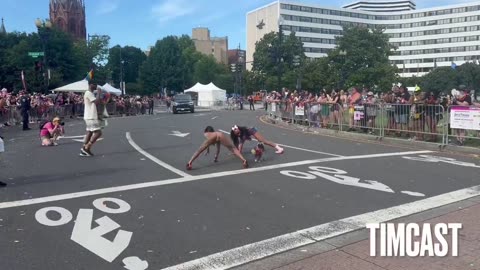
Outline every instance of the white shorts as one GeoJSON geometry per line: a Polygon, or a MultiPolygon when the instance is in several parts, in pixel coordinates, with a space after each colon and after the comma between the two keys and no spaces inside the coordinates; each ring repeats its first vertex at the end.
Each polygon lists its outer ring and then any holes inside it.
{"type": "Polygon", "coordinates": [[[92,132],[102,130],[106,125],[106,121],[104,120],[85,120],[86,126],[86,130],[92,132]]]}

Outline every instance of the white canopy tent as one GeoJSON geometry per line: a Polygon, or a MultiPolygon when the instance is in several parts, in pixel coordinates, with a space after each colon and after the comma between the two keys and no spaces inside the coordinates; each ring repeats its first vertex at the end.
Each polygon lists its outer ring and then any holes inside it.
{"type": "Polygon", "coordinates": [[[51,91],[55,92],[84,92],[88,90],[89,85],[87,80],[80,80],[82,81],[75,82],[55,89],[51,91]]]}
{"type": "Polygon", "coordinates": [[[122,95],[122,91],[118,89],[107,83],[106,84],[102,86],[102,90],[103,90],[110,93],[118,96],[122,95]]]}
{"type": "Polygon", "coordinates": [[[226,90],[221,89],[212,83],[208,84],[209,85],[204,85],[200,83],[198,83],[191,88],[184,91],[184,93],[194,92],[198,94],[198,106],[207,107],[216,106],[214,105],[218,102],[225,102],[226,100],[226,90]]]}
{"type": "MultiPolygon", "coordinates": [[[[76,82],[51,90],[54,92],[84,92],[88,89],[89,85],[89,84],[87,80],[82,80],[77,82],[76,82]]],[[[115,88],[109,84],[108,83],[103,86],[102,85],[102,90],[111,93],[111,94],[120,95],[122,94],[121,90],[115,88]]]]}

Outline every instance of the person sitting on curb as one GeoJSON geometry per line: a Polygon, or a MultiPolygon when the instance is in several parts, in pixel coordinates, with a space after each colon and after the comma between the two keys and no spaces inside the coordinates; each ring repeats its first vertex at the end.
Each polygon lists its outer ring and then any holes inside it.
{"type": "Polygon", "coordinates": [[[64,133],[63,123],[61,123],[61,119],[59,117],[55,117],[51,122],[42,123],[40,129],[40,136],[41,138],[42,146],[55,146],[59,145],[55,142],[57,141],[59,136],[63,135],[64,133]]]}

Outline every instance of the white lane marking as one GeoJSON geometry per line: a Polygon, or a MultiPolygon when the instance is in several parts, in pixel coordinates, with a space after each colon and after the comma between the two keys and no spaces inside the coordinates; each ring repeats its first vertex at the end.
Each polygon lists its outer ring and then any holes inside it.
{"type": "Polygon", "coordinates": [[[211,120],[214,120],[218,118],[218,116],[214,116],[216,117],[211,118],[211,120]]]}
{"type": "Polygon", "coordinates": [[[412,196],[421,197],[425,197],[425,194],[416,192],[408,191],[401,191],[401,193],[412,196]]]}
{"type": "Polygon", "coordinates": [[[57,138],[62,139],[71,139],[82,138],[82,139],[86,136],[84,135],[79,135],[77,136],[61,136],[57,138]]]}
{"type": "MultiPolygon", "coordinates": [[[[73,141],[84,143],[84,138],[80,139],[73,139],[73,141]]],[[[105,139],[104,138],[101,138],[97,139],[97,141],[101,141],[105,139]]]]}
{"type": "Polygon", "coordinates": [[[257,172],[307,165],[319,163],[328,162],[347,160],[357,160],[376,158],[412,155],[431,153],[433,151],[413,151],[411,152],[406,152],[390,153],[367,155],[336,157],[309,160],[279,164],[261,167],[229,171],[193,176],[164,180],[114,187],[64,194],[30,199],[24,200],[0,203],[0,209],[10,208],[31,205],[40,204],[50,202],[66,200],[91,196],[139,189],[153,187],[196,181],[243,174],[257,172]]]}
{"type": "Polygon", "coordinates": [[[164,162],[158,159],[152,155],[145,151],[136,144],[131,137],[131,136],[130,132],[126,132],[126,137],[131,146],[134,148],[143,155],[159,165],[181,176],[185,177],[192,176],[188,174],[164,162]]]}
{"type": "Polygon", "coordinates": [[[362,229],[364,229],[367,223],[382,223],[449,204],[468,199],[480,195],[480,186],[476,186],[413,202],[375,211],[327,223],[291,233],[272,238],[233,249],[225,251],[170,267],[161,270],[211,270],[228,269],[273,255],[347,233],[362,229]]]}
{"type": "MultiPolygon", "coordinates": [[[[337,157],[343,157],[343,156],[335,154],[323,152],[311,150],[287,145],[279,143],[279,145],[283,146],[283,147],[308,152],[320,154],[337,157]]],[[[230,134],[231,133],[220,129],[218,130],[226,134],[230,134]]],[[[252,140],[256,141],[258,140],[254,139],[252,140]]]]}

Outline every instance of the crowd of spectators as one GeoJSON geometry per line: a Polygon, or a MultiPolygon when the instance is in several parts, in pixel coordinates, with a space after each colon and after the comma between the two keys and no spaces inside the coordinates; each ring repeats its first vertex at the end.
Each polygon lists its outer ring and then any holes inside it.
{"type": "MultiPolygon", "coordinates": [[[[30,107],[29,114],[31,123],[38,122],[43,119],[52,119],[57,116],[64,118],[75,118],[83,115],[84,103],[82,94],[71,93],[45,94],[36,93],[28,94],[30,100],[30,107]]],[[[124,115],[129,116],[147,114],[153,114],[154,98],[146,96],[116,96],[112,95],[110,102],[106,105],[109,115],[124,115]]],[[[5,88],[0,91],[0,127],[16,125],[22,121],[22,116],[20,110],[20,93],[9,92],[5,88]]]]}
{"type": "MultiPolygon", "coordinates": [[[[266,94],[263,100],[265,109],[272,108],[272,104],[276,104],[275,113],[287,121],[296,121],[320,128],[339,129],[350,131],[359,131],[374,134],[380,132],[380,126],[389,135],[408,138],[412,140],[423,140],[435,142],[439,139],[438,125],[449,125],[445,120],[451,106],[473,106],[480,107],[479,103],[472,97],[474,93],[462,85],[456,90],[445,93],[424,92],[417,86],[412,92],[402,85],[393,87],[387,92],[374,92],[366,88],[352,88],[347,91],[341,90],[321,91],[317,93],[306,91],[291,91],[287,89],[280,91],[274,91],[266,94]],[[299,110],[304,112],[298,114],[299,110]]],[[[455,135],[458,144],[463,145],[465,141],[466,130],[452,130],[448,127],[449,134],[455,135]]]]}

